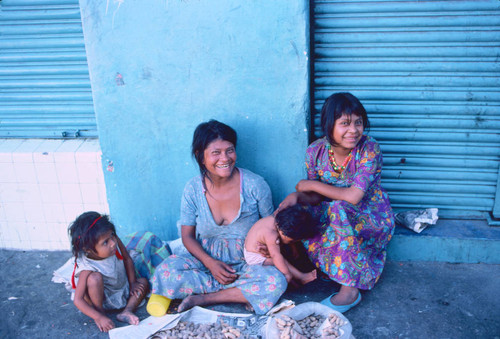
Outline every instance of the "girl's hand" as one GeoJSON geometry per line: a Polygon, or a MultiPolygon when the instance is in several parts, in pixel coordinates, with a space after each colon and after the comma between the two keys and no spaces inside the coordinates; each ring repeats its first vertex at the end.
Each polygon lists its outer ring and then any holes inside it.
{"type": "Polygon", "coordinates": [[[312,187],[315,181],[311,180],[300,180],[295,187],[297,192],[304,192],[313,191],[312,187]]]}
{"type": "Polygon", "coordinates": [[[101,316],[95,319],[94,320],[96,324],[101,332],[107,332],[112,329],[115,328],[115,325],[112,320],[104,315],[101,315],[101,316]]]}
{"type": "Polygon", "coordinates": [[[279,205],[277,210],[275,211],[274,215],[276,215],[279,211],[291,206],[297,204],[298,200],[298,193],[296,192],[292,192],[294,193],[289,194],[279,205]]]}
{"type": "Polygon", "coordinates": [[[209,266],[207,267],[218,282],[224,285],[230,284],[235,281],[239,276],[235,274],[235,270],[232,267],[221,261],[217,260],[213,260],[209,266]]]}
{"type": "Polygon", "coordinates": [[[144,285],[137,281],[136,281],[131,284],[130,285],[130,295],[133,295],[139,298],[145,294],[146,288],[144,285]]]}

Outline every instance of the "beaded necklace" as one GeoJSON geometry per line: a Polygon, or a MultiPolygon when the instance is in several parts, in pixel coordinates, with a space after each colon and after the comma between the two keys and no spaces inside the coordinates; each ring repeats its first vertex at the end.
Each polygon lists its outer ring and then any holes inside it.
{"type": "Polygon", "coordinates": [[[335,171],[340,173],[341,172],[346,169],[347,164],[350,160],[352,156],[352,150],[350,151],[348,155],[345,159],[342,165],[338,165],[335,160],[334,151],[330,144],[328,142],[326,146],[327,147],[329,158],[334,170],[335,171]]]}

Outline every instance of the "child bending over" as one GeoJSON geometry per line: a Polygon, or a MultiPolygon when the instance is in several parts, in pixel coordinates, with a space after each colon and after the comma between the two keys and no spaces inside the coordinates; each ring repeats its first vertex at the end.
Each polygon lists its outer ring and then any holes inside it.
{"type": "Polygon", "coordinates": [[[117,320],[135,325],[139,324],[139,319],[133,312],[146,295],[149,288],[147,279],[143,278],[136,279],[134,265],[132,260],[122,242],[116,234],[114,225],[109,221],[108,217],[95,212],[86,212],[79,216],[69,227],[69,233],[71,238],[72,252],[75,257],[75,266],[71,280],[74,291],[74,304],[80,311],[94,320],[100,331],[107,332],[115,327],[113,321],[105,315],[105,310],[125,308],[117,316],[117,320]]]}
{"type": "Polygon", "coordinates": [[[305,239],[311,238],[317,235],[319,231],[317,223],[309,211],[297,204],[279,211],[275,216],[272,215],[261,219],[254,224],[246,236],[244,248],[244,254],[247,264],[252,265],[275,265],[284,275],[289,283],[293,278],[303,285],[318,278],[316,270],[306,273],[301,272],[287,261],[280,252],[280,243],[289,244],[305,239]],[[270,258],[263,256],[260,252],[262,245],[266,245],[270,258]]]}

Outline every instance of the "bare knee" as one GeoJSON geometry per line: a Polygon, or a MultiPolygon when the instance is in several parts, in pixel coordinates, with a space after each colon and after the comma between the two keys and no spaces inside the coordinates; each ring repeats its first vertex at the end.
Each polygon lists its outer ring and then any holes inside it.
{"type": "Polygon", "coordinates": [[[87,288],[90,289],[102,288],[103,286],[103,277],[101,273],[97,272],[92,272],[87,278],[87,288]]]}

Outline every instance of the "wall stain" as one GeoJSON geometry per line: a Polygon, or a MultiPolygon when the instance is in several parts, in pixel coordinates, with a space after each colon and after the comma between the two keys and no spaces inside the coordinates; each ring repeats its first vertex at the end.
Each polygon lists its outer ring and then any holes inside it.
{"type": "Polygon", "coordinates": [[[115,77],[115,81],[117,86],[124,86],[125,84],[123,78],[123,76],[118,72],[117,72],[115,77]]]}
{"type": "Polygon", "coordinates": [[[108,160],[107,165],[107,171],[113,173],[114,171],[114,166],[113,161],[108,160]]]}

